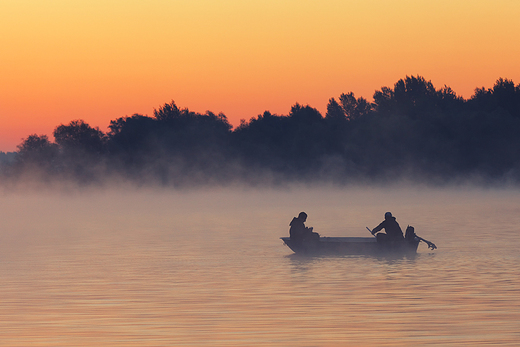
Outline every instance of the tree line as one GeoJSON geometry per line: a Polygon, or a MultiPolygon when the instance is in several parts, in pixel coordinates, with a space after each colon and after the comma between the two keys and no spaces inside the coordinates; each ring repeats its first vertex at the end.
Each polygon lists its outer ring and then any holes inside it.
{"type": "Polygon", "coordinates": [[[364,182],[392,182],[404,179],[439,184],[476,179],[485,183],[508,182],[519,183],[520,176],[520,86],[500,77],[492,88],[477,88],[469,99],[460,98],[449,86],[437,90],[431,82],[420,76],[408,76],[389,87],[384,87],[374,93],[372,102],[351,92],[329,100],[325,116],[309,105],[293,104],[288,115],[277,115],[266,111],[233,129],[224,114],[191,112],[188,108],[178,108],[174,101],[155,109],[152,116],[136,114],[111,120],[107,133],[80,120],[57,126],[53,133],[53,141],[45,135],[32,134],[23,140],[14,156],[2,161],[0,174],[4,180],[15,181],[29,175],[45,180],[68,180],[84,184],[102,182],[108,177],[127,180],[140,184],[155,183],[174,186],[244,182],[251,184],[298,182],[331,182],[341,184],[364,182]]]}

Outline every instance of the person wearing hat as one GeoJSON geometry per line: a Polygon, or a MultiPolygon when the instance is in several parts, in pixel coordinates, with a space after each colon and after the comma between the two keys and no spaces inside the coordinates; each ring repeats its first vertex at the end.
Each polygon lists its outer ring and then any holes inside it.
{"type": "Polygon", "coordinates": [[[391,212],[385,212],[385,220],[376,227],[371,231],[373,235],[376,235],[377,241],[380,242],[403,241],[404,239],[403,233],[399,225],[396,220],[396,218],[392,216],[391,212]],[[384,228],[385,233],[376,234],[384,228]]]}

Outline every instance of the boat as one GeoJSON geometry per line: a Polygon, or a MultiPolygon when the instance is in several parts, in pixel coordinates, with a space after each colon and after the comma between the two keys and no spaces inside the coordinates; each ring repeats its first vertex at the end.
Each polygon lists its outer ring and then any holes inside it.
{"type": "Polygon", "coordinates": [[[416,239],[410,241],[406,240],[396,242],[378,243],[375,237],[320,237],[318,242],[296,242],[288,237],[279,238],[295,253],[300,254],[331,254],[354,255],[361,255],[398,254],[416,254],[420,240],[416,239]]]}
{"type": "Polygon", "coordinates": [[[416,254],[418,246],[421,241],[427,244],[428,249],[434,250],[438,248],[434,243],[424,239],[415,234],[415,230],[413,226],[408,226],[403,240],[378,242],[380,239],[379,234],[375,235],[367,226],[367,230],[376,237],[319,237],[319,239],[310,240],[302,242],[293,240],[289,237],[281,237],[285,244],[294,252],[298,254],[322,254],[369,255],[377,255],[396,254],[400,255],[409,254],[416,254]]]}

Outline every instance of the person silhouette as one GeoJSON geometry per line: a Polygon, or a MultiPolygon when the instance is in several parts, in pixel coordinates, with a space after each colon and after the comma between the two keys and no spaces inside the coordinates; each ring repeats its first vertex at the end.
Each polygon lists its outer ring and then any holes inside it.
{"type": "Polygon", "coordinates": [[[305,223],[307,219],[307,214],[304,212],[300,212],[298,217],[294,217],[290,224],[290,228],[289,232],[291,240],[296,241],[294,242],[302,243],[310,241],[319,241],[319,237],[320,237],[318,233],[314,232],[312,227],[306,227],[305,223]]]}
{"type": "Polygon", "coordinates": [[[404,239],[403,233],[395,217],[392,216],[391,212],[386,212],[384,221],[382,222],[376,227],[372,229],[371,233],[376,236],[378,242],[384,242],[403,241],[404,239]],[[377,233],[384,229],[386,233],[377,233]]]}

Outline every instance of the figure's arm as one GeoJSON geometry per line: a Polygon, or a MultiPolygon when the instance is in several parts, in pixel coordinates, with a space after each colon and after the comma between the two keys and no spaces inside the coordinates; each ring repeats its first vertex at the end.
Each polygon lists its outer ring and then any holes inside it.
{"type": "Polygon", "coordinates": [[[384,220],[383,222],[378,225],[378,226],[373,229],[372,230],[372,234],[374,234],[374,235],[378,232],[382,230],[384,227],[384,220]]]}

